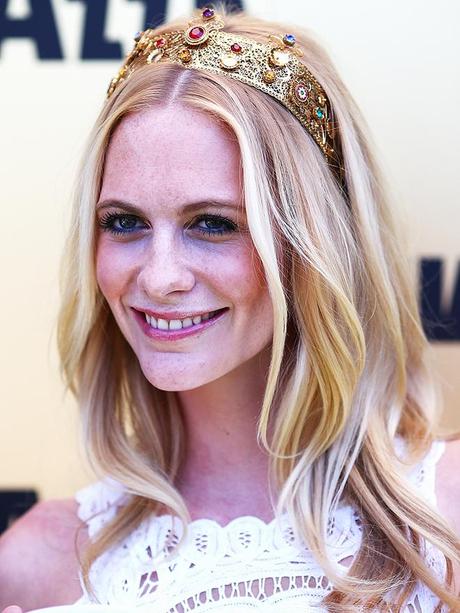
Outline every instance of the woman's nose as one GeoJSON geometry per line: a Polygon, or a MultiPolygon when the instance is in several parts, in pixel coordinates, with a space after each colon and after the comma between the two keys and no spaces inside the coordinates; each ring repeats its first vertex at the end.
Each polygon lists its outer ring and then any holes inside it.
{"type": "Polygon", "coordinates": [[[178,240],[166,233],[158,233],[151,241],[149,247],[146,251],[137,278],[138,287],[152,300],[161,299],[174,292],[184,292],[189,291],[195,286],[195,276],[191,267],[190,255],[186,253],[182,240],[178,240]]]}

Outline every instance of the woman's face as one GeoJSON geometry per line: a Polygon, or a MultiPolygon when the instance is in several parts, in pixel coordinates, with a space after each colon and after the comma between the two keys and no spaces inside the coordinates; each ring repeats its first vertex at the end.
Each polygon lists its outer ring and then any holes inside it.
{"type": "Polygon", "coordinates": [[[100,197],[97,206],[98,232],[96,266],[98,283],[123,334],[134,351],[146,378],[158,389],[173,391],[193,389],[222,377],[241,367],[250,368],[271,342],[273,329],[271,304],[261,264],[249,235],[243,204],[239,149],[235,137],[207,114],[176,106],[169,109],[154,109],[129,116],[123,120],[114,133],[107,154],[100,197]]]}

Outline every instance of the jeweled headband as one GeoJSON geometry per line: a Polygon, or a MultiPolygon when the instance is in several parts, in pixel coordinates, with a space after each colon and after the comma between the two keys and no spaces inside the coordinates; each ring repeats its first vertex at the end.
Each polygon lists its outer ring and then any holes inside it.
{"type": "Polygon", "coordinates": [[[136,44],[116,76],[112,79],[107,94],[109,98],[116,89],[138,66],[163,61],[179,64],[185,68],[197,69],[225,75],[263,91],[281,102],[300,122],[308,131],[331,164],[340,170],[340,157],[334,144],[336,129],[330,103],[321,85],[299,58],[303,56],[303,52],[298,48],[293,33],[282,36],[268,35],[268,43],[260,43],[248,37],[224,32],[224,20],[211,8],[205,8],[190,22],[185,30],[167,32],[159,34],[149,28],[135,37],[136,44]]]}

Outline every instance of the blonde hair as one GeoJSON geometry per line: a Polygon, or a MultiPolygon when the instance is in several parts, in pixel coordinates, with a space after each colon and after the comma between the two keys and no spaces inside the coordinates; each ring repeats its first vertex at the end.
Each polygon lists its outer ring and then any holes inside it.
{"type": "MultiPolygon", "coordinates": [[[[295,528],[312,550],[336,589],[325,599],[329,610],[343,611],[386,606],[391,593],[391,610],[399,610],[419,580],[454,610],[460,602],[452,593],[452,560],[460,560],[460,545],[443,520],[419,498],[406,480],[395,447],[396,437],[404,441],[408,465],[421,457],[432,443],[436,412],[435,397],[426,364],[426,342],[420,322],[412,284],[388,206],[386,191],[370,149],[364,119],[322,48],[305,32],[294,29],[306,63],[328,93],[339,126],[347,193],[342,190],[316,144],[294,116],[276,101],[254,88],[222,76],[160,63],[138,69],[104,106],[92,133],[81,170],[68,243],[62,269],[63,299],[59,322],[59,348],[66,381],[79,400],[88,455],[96,471],[119,480],[133,496],[89,546],[81,563],[86,587],[91,592],[89,570],[95,559],[148,516],[166,508],[186,524],[190,516],[174,482],[182,457],[184,431],[175,394],[154,388],[145,378],[133,352],[119,330],[97,285],[95,273],[95,206],[101,186],[106,150],[113,131],[125,116],[157,106],[182,104],[211,115],[234,131],[241,151],[245,203],[251,236],[263,264],[274,312],[272,356],[259,425],[259,439],[270,453],[273,482],[278,490],[277,513],[287,510],[295,528]],[[328,519],[343,499],[354,505],[363,522],[363,543],[346,577],[338,575],[325,550],[328,519]],[[447,565],[446,585],[442,585],[431,573],[423,556],[425,539],[445,554],[447,565]]],[[[226,14],[226,30],[264,41],[268,33],[280,34],[281,26],[240,14],[226,14]]],[[[187,25],[175,22],[159,28],[162,32],[187,25]]]]}

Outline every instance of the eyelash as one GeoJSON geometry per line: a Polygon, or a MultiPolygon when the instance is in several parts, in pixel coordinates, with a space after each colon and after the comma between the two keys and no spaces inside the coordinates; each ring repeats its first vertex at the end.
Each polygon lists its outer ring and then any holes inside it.
{"type": "MultiPolygon", "coordinates": [[[[135,215],[131,214],[107,213],[101,217],[98,223],[99,227],[104,231],[107,231],[114,235],[125,235],[133,233],[139,230],[139,228],[124,229],[116,228],[114,224],[122,219],[127,219],[131,221],[137,221],[140,219],[135,215]]],[[[199,231],[204,235],[209,236],[218,236],[237,231],[237,227],[235,223],[226,217],[219,215],[200,215],[191,223],[196,224],[202,221],[211,221],[225,224],[226,228],[214,230],[207,228],[202,228],[197,226],[199,231]]]]}

